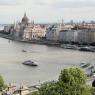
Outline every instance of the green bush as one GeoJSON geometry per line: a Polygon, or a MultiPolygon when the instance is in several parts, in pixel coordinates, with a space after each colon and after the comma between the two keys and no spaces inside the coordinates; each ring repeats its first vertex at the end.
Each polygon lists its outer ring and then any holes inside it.
{"type": "Polygon", "coordinates": [[[86,84],[86,77],[84,73],[78,68],[69,68],[71,69],[66,69],[62,70],[58,80],[56,83],[55,81],[49,82],[42,84],[40,88],[36,94],[32,94],[35,95],[95,95],[95,89],[93,89],[87,85],[86,84]]]}
{"type": "Polygon", "coordinates": [[[0,76],[0,91],[1,91],[7,87],[4,83],[4,81],[1,75],[0,76]]]}

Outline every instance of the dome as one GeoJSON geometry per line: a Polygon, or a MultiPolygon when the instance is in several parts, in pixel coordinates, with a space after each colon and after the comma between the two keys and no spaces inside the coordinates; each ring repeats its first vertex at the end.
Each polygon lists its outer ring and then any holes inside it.
{"type": "Polygon", "coordinates": [[[27,16],[26,17],[26,13],[25,13],[23,18],[22,19],[22,23],[26,23],[27,24],[29,20],[27,16]]]}

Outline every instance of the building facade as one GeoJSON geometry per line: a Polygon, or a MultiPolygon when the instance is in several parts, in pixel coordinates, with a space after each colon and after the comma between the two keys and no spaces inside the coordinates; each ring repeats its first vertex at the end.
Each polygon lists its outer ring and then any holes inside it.
{"type": "Polygon", "coordinates": [[[28,17],[27,18],[26,14],[24,14],[24,17],[23,17],[21,22],[17,23],[16,22],[15,29],[15,38],[21,38],[23,40],[27,40],[38,39],[44,37],[45,37],[46,33],[46,27],[43,25],[38,24],[34,24],[34,22],[31,22],[30,24],[28,17]]]}
{"type": "Polygon", "coordinates": [[[60,29],[58,25],[56,24],[57,25],[52,25],[47,29],[46,34],[46,38],[47,40],[51,40],[55,41],[59,40],[59,31],[60,29]]]}
{"type": "Polygon", "coordinates": [[[81,44],[88,44],[95,43],[95,30],[92,29],[88,30],[90,29],[86,29],[84,30],[80,30],[82,31],[78,33],[78,42],[81,44]]]}
{"type": "Polygon", "coordinates": [[[60,30],[59,36],[59,40],[65,42],[70,42],[68,43],[74,42],[78,42],[78,33],[81,31],[79,30],[62,30],[61,32],[60,30]]]}

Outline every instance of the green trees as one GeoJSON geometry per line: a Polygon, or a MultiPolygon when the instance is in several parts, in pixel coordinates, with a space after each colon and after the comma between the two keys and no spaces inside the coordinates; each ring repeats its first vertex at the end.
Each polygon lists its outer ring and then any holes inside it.
{"type": "Polygon", "coordinates": [[[91,92],[91,88],[87,85],[86,84],[86,77],[85,75],[80,69],[76,68],[69,68],[71,69],[66,69],[62,70],[58,80],[57,82],[54,81],[42,84],[40,89],[39,90],[35,95],[92,95],[91,92]]]}
{"type": "Polygon", "coordinates": [[[59,95],[58,90],[57,92],[58,88],[57,82],[51,81],[53,82],[50,82],[42,84],[41,88],[39,90],[39,95],[59,95]]]}
{"type": "Polygon", "coordinates": [[[0,76],[0,91],[2,91],[5,87],[4,81],[1,75],[0,76]]]}
{"type": "Polygon", "coordinates": [[[62,95],[62,94],[63,93],[63,95],[86,95],[91,95],[90,88],[90,87],[86,85],[86,77],[84,73],[79,69],[77,68],[73,69],[75,68],[70,68],[69,70],[67,69],[63,69],[65,70],[61,71],[61,73],[59,77],[59,81],[57,82],[60,84],[58,84],[60,88],[62,88],[61,92],[62,90],[63,92],[59,95],[62,95]]]}

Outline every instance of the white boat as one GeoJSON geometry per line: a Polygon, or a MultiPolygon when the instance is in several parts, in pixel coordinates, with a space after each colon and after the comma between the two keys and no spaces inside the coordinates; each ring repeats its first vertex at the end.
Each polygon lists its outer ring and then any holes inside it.
{"type": "Polygon", "coordinates": [[[79,66],[83,68],[86,68],[90,66],[90,63],[80,63],[80,65],[79,66]]]}
{"type": "Polygon", "coordinates": [[[78,47],[76,45],[66,44],[62,44],[61,47],[67,49],[72,49],[76,50],[78,47]]]}
{"type": "Polygon", "coordinates": [[[34,61],[28,60],[26,61],[25,61],[21,64],[32,66],[39,66],[33,62],[34,61]]]}

